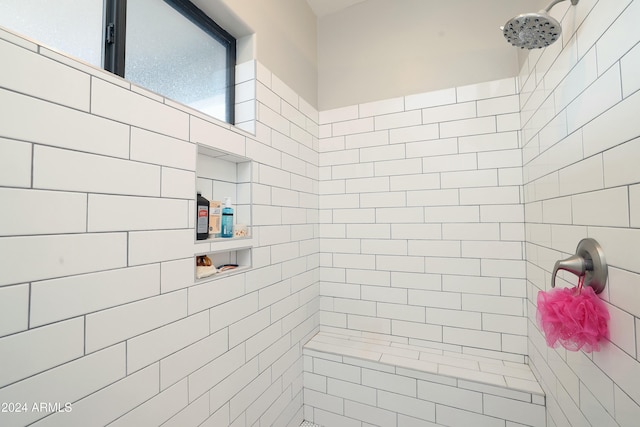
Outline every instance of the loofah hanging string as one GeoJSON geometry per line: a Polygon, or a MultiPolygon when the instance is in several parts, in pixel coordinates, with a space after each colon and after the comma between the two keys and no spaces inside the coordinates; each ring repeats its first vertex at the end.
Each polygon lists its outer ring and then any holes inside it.
{"type": "Polygon", "coordinates": [[[604,303],[595,293],[591,287],[583,287],[584,276],[581,276],[578,286],[573,288],[554,288],[547,292],[539,291],[537,298],[537,321],[539,326],[544,332],[547,344],[551,347],[556,347],[560,345],[571,351],[583,350],[587,352],[598,351],[603,340],[608,338],[608,326],[609,314],[604,303]]]}

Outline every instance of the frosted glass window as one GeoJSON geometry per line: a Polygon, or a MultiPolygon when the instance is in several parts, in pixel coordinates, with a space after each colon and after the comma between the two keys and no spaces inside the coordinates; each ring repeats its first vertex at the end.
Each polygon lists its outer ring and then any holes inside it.
{"type": "Polygon", "coordinates": [[[98,67],[102,67],[103,0],[0,0],[0,25],[17,33],[98,67]]]}
{"type": "Polygon", "coordinates": [[[225,46],[164,1],[152,0],[128,0],[127,5],[126,55],[124,77],[130,81],[224,121],[228,121],[227,113],[228,99],[228,71],[227,50],[225,46]]]}
{"type": "Polygon", "coordinates": [[[189,106],[226,122],[233,123],[234,109],[235,38],[220,27],[209,17],[188,0],[0,0],[0,26],[32,39],[37,42],[98,67],[103,68],[152,91],[189,106]]]}

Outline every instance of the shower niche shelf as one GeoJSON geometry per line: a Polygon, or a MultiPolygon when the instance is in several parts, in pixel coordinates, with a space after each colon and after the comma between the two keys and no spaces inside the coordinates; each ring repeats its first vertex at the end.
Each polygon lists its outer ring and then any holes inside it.
{"type": "Polygon", "coordinates": [[[234,211],[234,230],[238,224],[246,226],[246,235],[232,238],[210,237],[204,240],[197,240],[195,226],[194,227],[195,252],[194,259],[194,271],[196,283],[213,280],[248,270],[252,267],[252,252],[254,245],[251,223],[252,189],[252,176],[253,164],[251,159],[203,145],[198,143],[197,150],[196,173],[196,187],[194,197],[194,211],[192,216],[195,222],[195,212],[197,193],[201,193],[209,202],[219,201],[223,203],[226,197],[230,197],[234,211]],[[207,256],[215,267],[232,264],[238,267],[202,277],[203,269],[197,267],[198,259],[202,256],[207,256]]]}
{"type": "Polygon", "coordinates": [[[195,283],[201,283],[225,277],[251,269],[252,265],[252,242],[249,242],[250,239],[241,239],[244,241],[238,241],[238,246],[232,249],[226,248],[222,248],[216,251],[207,251],[196,254],[194,258],[194,265],[196,265],[195,274],[195,283]],[[197,257],[205,255],[212,261],[212,265],[218,267],[228,265],[238,265],[234,268],[220,271],[206,276],[201,276],[202,271],[197,268],[197,257]]]}

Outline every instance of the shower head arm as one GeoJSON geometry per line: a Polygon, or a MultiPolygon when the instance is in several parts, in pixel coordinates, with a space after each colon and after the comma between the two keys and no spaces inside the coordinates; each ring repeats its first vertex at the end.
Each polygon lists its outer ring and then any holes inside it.
{"type": "MultiPolygon", "coordinates": [[[[554,0],[543,10],[548,13],[555,5],[566,0],[554,0]]],[[[571,0],[572,5],[576,6],[579,0],[571,0]]]]}

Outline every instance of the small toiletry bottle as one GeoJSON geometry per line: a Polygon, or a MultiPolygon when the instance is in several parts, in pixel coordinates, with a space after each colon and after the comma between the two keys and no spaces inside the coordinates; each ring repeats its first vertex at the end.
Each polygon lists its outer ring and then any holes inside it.
{"type": "Polygon", "coordinates": [[[222,210],[221,233],[221,237],[226,238],[233,238],[233,209],[231,206],[231,198],[226,196],[224,206],[222,210]]]}
{"type": "Polygon", "coordinates": [[[199,191],[197,194],[197,217],[196,226],[197,240],[204,240],[208,238],[209,232],[209,212],[210,204],[208,200],[202,196],[199,191]]]}

